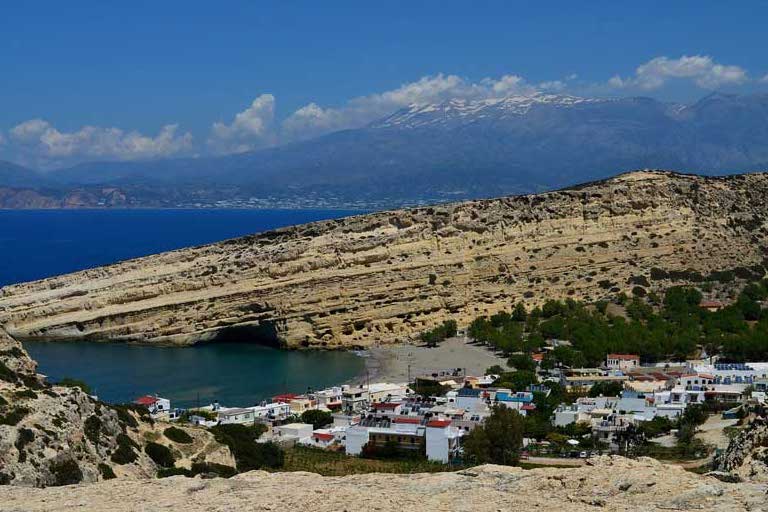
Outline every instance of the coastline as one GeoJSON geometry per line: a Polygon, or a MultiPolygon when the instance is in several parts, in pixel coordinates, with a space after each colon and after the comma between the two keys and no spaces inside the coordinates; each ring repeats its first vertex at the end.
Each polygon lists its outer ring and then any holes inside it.
{"type": "Polygon", "coordinates": [[[365,366],[362,374],[352,379],[351,383],[363,384],[367,381],[374,382],[392,382],[396,383],[407,382],[420,375],[445,372],[450,373],[457,370],[468,375],[481,375],[489,366],[498,365],[507,368],[506,359],[481,346],[471,344],[465,337],[454,337],[446,340],[436,347],[430,348],[422,344],[408,343],[376,346],[356,353],[364,359],[365,366]]]}

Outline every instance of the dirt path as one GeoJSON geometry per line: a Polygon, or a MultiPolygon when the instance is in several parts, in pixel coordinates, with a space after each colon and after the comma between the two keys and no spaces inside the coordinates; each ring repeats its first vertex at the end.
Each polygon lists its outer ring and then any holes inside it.
{"type": "Polygon", "coordinates": [[[738,419],[724,419],[719,415],[711,415],[697,430],[696,437],[705,443],[710,444],[720,449],[726,449],[730,440],[723,430],[727,427],[736,426],[738,419]]]}

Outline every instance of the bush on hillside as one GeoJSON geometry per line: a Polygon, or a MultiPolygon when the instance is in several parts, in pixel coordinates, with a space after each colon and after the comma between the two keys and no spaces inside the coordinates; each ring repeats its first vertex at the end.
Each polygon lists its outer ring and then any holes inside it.
{"type": "Polygon", "coordinates": [[[54,478],[53,486],[60,486],[76,484],[81,482],[83,477],[82,471],[75,460],[67,459],[62,461],[54,462],[50,465],[50,470],[54,478]]]}
{"type": "Polygon", "coordinates": [[[170,440],[177,443],[182,444],[189,444],[193,442],[193,438],[185,431],[177,427],[172,426],[167,428],[163,432],[164,436],[170,440]]]}
{"type": "Polygon", "coordinates": [[[175,458],[169,448],[161,444],[153,442],[148,442],[144,449],[145,453],[159,466],[166,468],[174,467],[175,462],[175,458]]]}
{"type": "Polygon", "coordinates": [[[284,452],[279,446],[273,443],[257,443],[256,439],[265,431],[266,427],[262,425],[249,426],[233,424],[218,425],[210,429],[217,441],[229,447],[236,461],[237,470],[241,472],[265,468],[277,469],[284,465],[284,452]]]}

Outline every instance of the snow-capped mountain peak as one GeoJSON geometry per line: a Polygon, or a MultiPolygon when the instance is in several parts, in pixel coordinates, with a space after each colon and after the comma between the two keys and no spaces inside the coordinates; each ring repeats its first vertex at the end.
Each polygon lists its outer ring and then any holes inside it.
{"type": "Polygon", "coordinates": [[[540,106],[548,106],[558,108],[570,108],[580,104],[602,102],[609,100],[588,98],[566,95],[537,93],[530,95],[512,95],[501,98],[481,99],[475,100],[455,98],[438,103],[414,103],[371,125],[374,128],[414,128],[427,126],[464,124],[486,118],[501,118],[526,115],[531,109],[540,106]]]}

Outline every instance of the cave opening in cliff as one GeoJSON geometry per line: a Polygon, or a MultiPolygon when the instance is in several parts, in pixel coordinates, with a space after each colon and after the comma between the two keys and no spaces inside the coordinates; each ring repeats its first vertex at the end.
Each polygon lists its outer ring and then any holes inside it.
{"type": "Polygon", "coordinates": [[[262,322],[258,324],[237,325],[228,327],[221,329],[211,341],[217,343],[229,343],[252,344],[276,348],[280,348],[284,345],[278,334],[278,330],[273,322],[262,322]]]}

